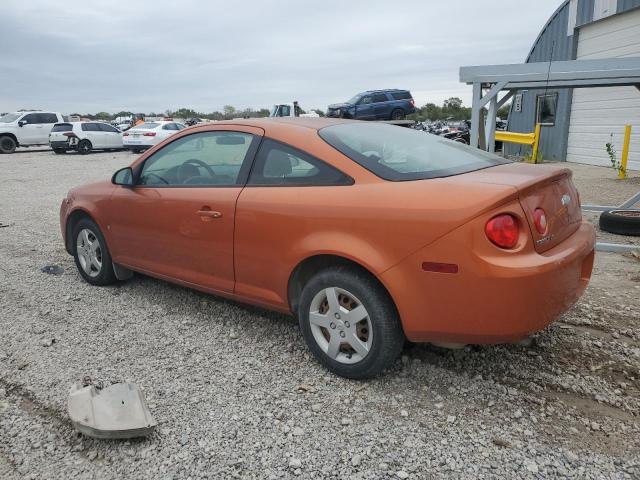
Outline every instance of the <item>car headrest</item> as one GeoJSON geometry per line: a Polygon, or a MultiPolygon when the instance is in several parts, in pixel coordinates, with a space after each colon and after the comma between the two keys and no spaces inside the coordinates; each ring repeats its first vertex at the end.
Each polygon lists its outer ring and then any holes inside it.
{"type": "Polygon", "coordinates": [[[265,178],[281,178],[291,174],[292,172],[292,167],[290,158],[286,153],[279,150],[273,149],[269,153],[266,159],[263,174],[265,178]]]}

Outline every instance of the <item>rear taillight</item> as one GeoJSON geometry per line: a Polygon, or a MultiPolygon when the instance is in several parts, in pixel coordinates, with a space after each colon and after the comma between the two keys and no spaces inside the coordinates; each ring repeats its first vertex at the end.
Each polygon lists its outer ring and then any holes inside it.
{"type": "Polygon", "coordinates": [[[537,232],[542,235],[547,232],[547,223],[546,214],[544,210],[540,208],[538,208],[533,211],[534,222],[537,232]]]}
{"type": "Polygon", "coordinates": [[[71,132],[64,132],[63,135],[64,136],[72,138],[70,137],[76,137],[75,133],[71,132]]]}
{"type": "Polygon", "coordinates": [[[143,136],[150,137],[156,136],[156,133],[154,132],[147,132],[143,134],[143,136]]]}
{"type": "Polygon", "coordinates": [[[411,106],[413,107],[415,106],[415,102],[413,98],[411,98],[410,101],[411,106]]]}
{"type": "Polygon", "coordinates": [[[514,248],[518,242],[519,230],[517,219],[513,216],[509,214],[501,214],[488,221],[485,227],[485,232],[487,237],[492,243],[501,248],[507,249],[514,248]]]}

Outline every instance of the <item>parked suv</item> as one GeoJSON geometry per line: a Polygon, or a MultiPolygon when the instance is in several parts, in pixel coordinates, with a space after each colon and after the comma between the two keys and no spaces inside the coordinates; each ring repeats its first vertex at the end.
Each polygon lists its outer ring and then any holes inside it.
{"type": "Polygon", "coordinates": [[[109,124],[102,122],[64,122],[55,124],[49,136],[49,144],[56,154],[61,154],[71,150],[76,150],[81,154],[87,154],[94,150],[108,150],[123,149],[123,142],[122,133],[116,128],[109,124]]]}
{"type": "Polygon", "coordinates": [[[49,135],[55,123],[63,121],[63,117],[60,113],[40,111],[28,111],[24,112],[19,112],[9,113],[0,117],[0,153],[13,153],[18,146],[24,146],[47,145],[49,141],[49,135]]]}
{"type": "Polygon", "coordinates": [[[328,117],[350,118],[364,120],[399,120],[403,119],[408,115],[415,112],[415,103],[409,90],[388,89],[390,90],[381,90],[367,91],[356,95],[348,101],[344,103],[329,105],[327,112],[328,117]]]}

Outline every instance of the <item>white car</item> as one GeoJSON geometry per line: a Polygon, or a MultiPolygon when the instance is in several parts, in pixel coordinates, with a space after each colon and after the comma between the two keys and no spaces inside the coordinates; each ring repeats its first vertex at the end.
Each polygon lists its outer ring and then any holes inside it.
{"type": "Polygon", "coordinates": [[[183,124],[171,121],[158,121],[154,122],[146,122],[140,125],[133,127],[122,134],[124,148],[128,149],[135,153],[139,153],[161,142],[178,131],[187,127],[183,124]]]}
{"type": "Polygon", "coordinates": [[[18,146],[24,147],[26,146],[47,145],[49,140],[48,137],[55,123],[63,121],[63,117],[60,113],[40,111],[21,112],[9,113],[0,117],[0,153],[13,153],[18,146]]]}
{"type": "Polygon", "coordinates": [[[82,154],[87,154],[94,150],[112,150],[123,149],[123,141],[122,134],[118,129],[107,123],[101,122],[88,122],[63,122],[55,124],[49,136],[49,143],[54,152],[58,154],[66,153],[69,150],[75,150],[82,154]]]}

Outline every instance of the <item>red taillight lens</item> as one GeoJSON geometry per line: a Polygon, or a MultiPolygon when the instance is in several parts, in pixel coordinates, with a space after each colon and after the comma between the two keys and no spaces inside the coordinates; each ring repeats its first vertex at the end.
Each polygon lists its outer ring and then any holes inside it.
{"type": "Polygon", "coordinates": [[[415,102],[413,98],[411,98],[410,101],[411,106],[415,106],[415,102]]]}
{"type": "Polygon", "coordinates": [[[142,135],[144,136],[151,137],[156,136],[156,133],[154,132],[147,132],[142,135]]]}
{"type": "Polygon", "coordinates": [[[547,223],[546,214],[542,208],[538,208],[533,211],[534,222],[537,232],[542,235],[546,233],[547,229],[547,223]]]}
{"type": "Polygon", "coordinates": [[[64,132],[63,135],[67,137],[76,137],[76,135],[72,132],[64,132]]]}
{"type": "Polygon", "coordinates": [[[518,223],[515,217],[509,214],[501,214],[488,221],[485,227],[485,232],[488,239],[498,247],[508,249],[515,247],[518,241],[519,233],[518,223]]]}

